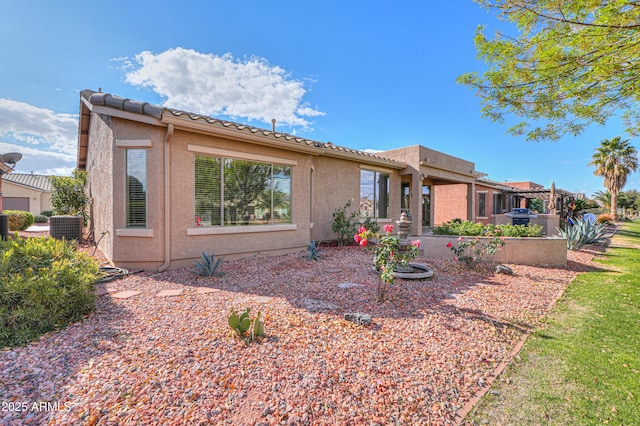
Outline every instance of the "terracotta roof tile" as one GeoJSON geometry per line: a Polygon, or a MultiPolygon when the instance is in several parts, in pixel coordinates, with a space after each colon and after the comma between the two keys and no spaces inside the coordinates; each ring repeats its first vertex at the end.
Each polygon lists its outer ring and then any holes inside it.
{"type": "Polygon", "coordinates": [[[321,142],[309,139],[298,137],[285,133],[277,132],[252,126],[176,109],[168,108],[111,95],[106,93],[84,90],[80,95],[92,104],[114,108],[132,113],[143,114],[158,119],[162,118],[163,113],[168,113],[176,117],[187,117],[194,121],[204,122],[211,125],[234,129],[240,132],[248,132],[252,134],[259,134],[266,137],[270,137],[276,140],[282,140],[308,146],[332,150],[366,158],[385,161],[392,164],[403,165],[402,162],[384,156],[335,145],[331,142],[321,142]]]}

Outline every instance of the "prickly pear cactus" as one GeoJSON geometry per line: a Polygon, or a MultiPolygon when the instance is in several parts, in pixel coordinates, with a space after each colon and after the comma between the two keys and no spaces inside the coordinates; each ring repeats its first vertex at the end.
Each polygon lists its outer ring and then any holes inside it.
{"type": "Polygon", "coordinates": [[[263,319],[261,319],[261,312],[258,312],[256,317],[254,321],[254,328],[253,333],[254,337],[263,337],[265,332],[265,324],[263,319]]]}

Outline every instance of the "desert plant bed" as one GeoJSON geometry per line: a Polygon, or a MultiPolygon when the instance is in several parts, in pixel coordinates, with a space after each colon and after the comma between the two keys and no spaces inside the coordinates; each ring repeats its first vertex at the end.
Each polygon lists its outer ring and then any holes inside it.
{"type": "Polygon", "coordinates": [[[591,269],[592,251],[570,251],[568,267],[555,268],[511,265],[514,275],[495,274],[491,266],[468,270],[451,260],[419,256],[416,261],[429,264],[436,274],[426,281],[395,281],[384,304],[375,302],[377,278],[371,271],[371,253],[356,247],[326,248],[319,261],[307,261],[305,254],[224,261],[221,276],[201,278],[193,268],[158,273],[149,271],[97,286],[101,295],[95,312],[85,320],[44,336],[29,346],[0,350],[0,369],[3,373],[0,400],[26,404],[0,414],[0,423],[67,424],[359,424],[455,424],[458,412],[491,377],[497,365],[509,358],[512,349],[525,333],[537,327],[552,303],[579,271],[591,269]],[[230,335],[227,320],[230,310],[248,308],[265,316],[265,337],[248,345],[230,335]],[[345,320],[345,312],[371,314],[372,322],[364,327],[345,320]],[[137,296],[119,299],[112,296],[122,290],[138,290],[137,296]],[[178,297],[160,297],[160,290],[183,290],[178,297]],[[37,403],[60,408],[37,410],[37,403]]]}

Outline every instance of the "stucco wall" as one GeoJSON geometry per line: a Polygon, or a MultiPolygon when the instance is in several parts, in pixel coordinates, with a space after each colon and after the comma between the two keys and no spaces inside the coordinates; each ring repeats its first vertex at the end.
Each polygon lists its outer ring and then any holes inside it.
{"type": "Polygon", "coordinates": [[[433,214],[434,218],[433,225],[437,226],[456,218],[467,220],[468,213],[467,212],[468,185],[464,184],[451,184],[447,185],[436,185],[432,186],[433,196],[433,205],[435,206],[433,214]]]}
{"type": "MultiPolygon", "coordinates": [[[[501,263],[512,264],[560,266],[566,266],[567,262],[567,244],[565,239],[558,237],[543,237],[539,238],[505,238],[505,244],[494,255],[487,257],[486,260],[501,263]]],[[[450,242],[456,246],[458,243],[458,236],[433,235],[421,237],[421,246],[424,251],[425,256],[429,258],[448,258],[453,259],[455,255],[446,245],[450,242]]],[[[477,237],[462,237],[463,239],[468,238],[474,239],[477,237]]]]}
{"type": "Polygon", "coordinates": [[[88,188],[90,200],[90,214],[91,220],[90,227],[94,232],[96,241],[101,237],[103,232],[108,232],[100,241],[99,247],[108,259],[113,259],[113,254],[115,231],[113,225],[113,180],[112,176],[113,166],[113,134],[110,127],[111,117],[97,114],[93,114],[90,121],[89,142],[86,167],[88,179],[88,188]]]}
{"type": "Polygon", "coordinates": [[[218,137],[176,131],[171,141],[171,249],[172,267],[193,264],[193,259],[198,259],[203,251],[208,253],[212,251],[229,259],[251,255],[262,255],[303,250],[309,241],[309,175],[311,160],[310,155],[240,142],[218,137]],[[190,235],[194,227],[195,182],[194,167],[195,147],[199,147],[219,149],[269,158],[280,159],[297,162],[292,166],[291,223],[296,229],[272,231],[273,226],[257,225],[226,227],[225,231],[230,233],[218,234],[190,235]]]}

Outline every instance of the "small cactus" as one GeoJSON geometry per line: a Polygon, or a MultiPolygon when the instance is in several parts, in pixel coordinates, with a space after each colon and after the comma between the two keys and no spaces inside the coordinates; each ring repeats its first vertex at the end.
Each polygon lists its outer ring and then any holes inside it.
{"type": "Polygon", "coordinates": [[[265,325],[264,320],[260,318],[261,316],[261,312],[258,312],[256,317],[254,321],[254,325],[253,334],[254,338],[257,337],[263,337],[265,333],[265,325]]]}
{"type": "Polygon", "coordinates": [[[250,310],[248,307],[240,316],[237,311],[231,308],[231,314],[228,318],[228,323],[234,332],[238,337],[242,337],[245,333],[250,328],[251,324],[251,320],[249,316],[250,310]]]}
{"type": "Polygon", "coordinates": [[[250,342],[256,340],[256,338],[262,338],[265,334],[265,321],[261,317],[261,312],[258,312],[256,318],[252,320],[250,316],[250,308],[246,308],[242,314],[238,314],[236,310],[232,308],[231,313],[228,318],[228,323],[232,330],[233,335],[242,339],[247,346],[250,342]]]}

